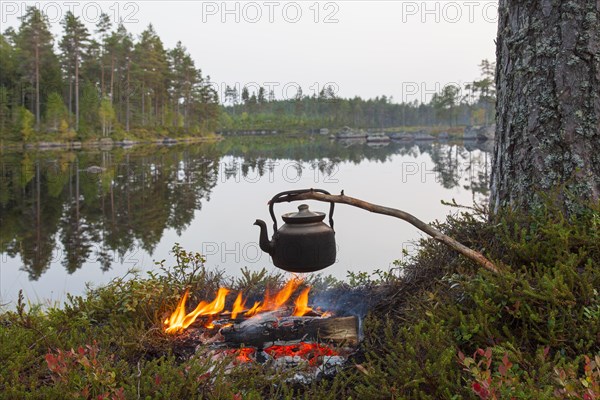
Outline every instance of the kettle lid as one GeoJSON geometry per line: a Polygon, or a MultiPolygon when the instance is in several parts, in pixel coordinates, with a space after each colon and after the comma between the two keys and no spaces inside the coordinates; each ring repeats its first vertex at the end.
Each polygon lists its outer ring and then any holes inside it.
{"type": "Polygon", "coordinates": [[[288,213],[282,215],[282,219],[287,223],[296,224],[301,224],[308,223],[319,222],[323,221],[325,217],[325,213],[321,212],[316,212],[310,211],[308,205],[304,204],[298,206],[298,212],[288,213]]]}

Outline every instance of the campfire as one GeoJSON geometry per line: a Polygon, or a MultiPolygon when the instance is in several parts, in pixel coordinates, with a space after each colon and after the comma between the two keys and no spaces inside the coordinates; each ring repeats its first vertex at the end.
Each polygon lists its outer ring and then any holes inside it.
{"type": "MultiPolygon", "coordinates": [[[[246,309],[246,302],[241,291],[237,296],[230,311],[224,311],[226,298],[231,291],[225,288],[219,288],[215,298],[212,302],[201,301],[192,312],[186,313],[186,305],[189,295],[189,291],[185,292],[171,316],[164,321],[165,333],[180,333],[200,318],[204,323],[204,327],[212,329],[216,327],[213,323],[214,319],[225,318],[234,322],[239,316],[243,318],[250,318],[266,312],[278,311],[283,314],[287,309],[286,304],[303,281],[297,278],[292,278],[286,284],[283,289],[273,295],[267,290],[262,302],[257,301],[251,308],[246,309]]],[[[301,291],[294,303],[294,307],[291,316],[301,317],[308,314],[315,316],[326,317],[329,313],[323,313],[308,306],[308,297],[310,286],[301,291]]]]}
{"type": "Polygon", "coordinates": [[[310,305],[309,298],[311,287],[301,288],[303,281],[296,277],[287,281],[282,290],[272,293],[267,289],[261,301],[250,302],[242,292],[234,293],[226,288],[219,288],[212,301],[200,301],[193,310],[187,311],[189,291],[184,293],[171,315],[164,320],[164,331],[171,335],[184,336],[198,343],[198,349],[202,348],[211,352],[210,356],[219,358],[225,355],[235,355],[235,363],[270,362],[277,367],[307,366],[315,368],[317,372],[323,373],[335,366],[342,365],[358,343],[358,318],[354,316],[338,316],[315,305],[310,305]]]}

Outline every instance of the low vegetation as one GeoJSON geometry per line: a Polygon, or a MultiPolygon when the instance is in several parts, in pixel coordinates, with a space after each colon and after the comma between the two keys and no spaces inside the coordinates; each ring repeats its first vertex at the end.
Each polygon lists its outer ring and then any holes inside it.
{"type": "Polygon", "coordinates": [[[346,283],[322,276],[308,279],[315,292],[357,288],[378,294],[364,323],[365,337],[360,351],[335,378],[301,385],[287,380],[285,374],[265,370],[261,366],[245,364],[228,370],[229,359],[217,362],[179,355],[173,337],[163,334],[160,323],[187,287],[196,299],[210,297],[221,284],[259,294],[265,287],[280,285],[286,276],[244,270],[240,278],[229,278],[219,271],[206,271],[201,255],[175,247],[173,268],[163,261],[147,276],[133,273],[99,288],[90,288],[84,297],[70,297],[62,307],[46,309],[19,301],[15,309],[0,314],[0,398],[92,398],[96,399],[163,398],[250,399],[275,398],[356,399],[499,399],[520,398],[600,399],[600,207],[593,207],[578,217],[568,218],[550,205],[529,216],[509,212],[491,219],[483,209],[465,211],[437,225],[447,234],[489,256],[504,271],[498,275],[484,271],[437,242],[422,240],[419,253],[390,272],[350,275],[346,283]]]}

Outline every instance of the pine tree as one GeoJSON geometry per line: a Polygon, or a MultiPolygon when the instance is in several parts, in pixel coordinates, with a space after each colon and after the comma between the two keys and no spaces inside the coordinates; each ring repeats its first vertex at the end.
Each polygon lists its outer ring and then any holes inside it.
{"type": "Polygon", "coordinates": [[[259,89],[257,98],[257,102],[262,105],[263,104],[267,102],[265,95],[266,91],[265,91],[264,87],[260,86],[259,89]]]}
{"type": "Polygon", "coordinates": [[[189,128],[189,113],[191,105],[193,87],[198,83],[196,70],[193,59],[181,42],[178,42],[175,48],[169,51],[169,58],[171,70],[171,94],[173,102],[173,107],[178,115],[183,114],[184,127],[189,128]]]}
{"type": "Polygon", "coordinates": [[[79,125],[80,115],[79,104],[80,68],[81,58],[85,51],[89,43],[89,34],[87,29],[80,19],[74,15],[71,11],[68,11],[62,23],[64,32],[64,35],[60,46],[64,53],[64,57],[72,68],[74,83],[75,113],[75,130],[79,131],[79,125]]]}
{"type": "Polygon", "coordinates": [[[102,12],[97,23],[95,32],[98,36],[100,45],[100,55],[99,59],[100,69],[100,95],[104,98],[106,94],[105,87],[105,62],[108,52],[113,49],[113,42],[108,40],[113,36],[111,34],[109,37],[109,33],[112,27],[112,23],[108,14],[102,12]]]}
{"type": "Polygon", "coordinates": [[[58,93],[54,92],[49,95],[47,100],[46,117],[46,123],[49,129],[55,132],[60,130],[63,121],[66,117],[67,111],[62,98],[58,93]]]}
{"type": "Polygon", "coordinates": [[[146,30],[141,34],[139,42],[135,46],[134,52],[135,78],[140,84],[141,89],[140,91],[141,103],[142,125],[146,125],[146,122],[151,122],[152,125],[159,125],[165,123],[161,118],[162,108],[166,103],[168,95],[167,91],[169,84],[167,55],[162,42],[154,30],[153,26],[150,24],[146,30]]]}
{"type": "Polygon", "coordinates": [[[137,90],[139,91],[138,83],[132,80],[131,68],[133,57],[133,40],[130,33],[128,33],[123,23],[120,23],[116,31],[112,34],[107,43],[107,51],[111,60],[110,91],[110,97],[112,102],[118,102],[119,116],[124,114],[125,126],[126,131],[130,130],[131,109],[130,111],[131,99],[137,90]],[[119,90],[115,90],[115,82],[117,82],[119,90]]]}
{"type": "Polygon", "coordinates": [[[9,94],[8,89],[4,86],[0,86],[0,138],[9,130],[10,122],[9,94]]]}
{"type": "Polygon", "coordinates": [[[494,211],[509,207],[530,211],[536,210],[543,201],[542,194],[551,191],[558,193],[565,213],[578,213],[579,202],[586,200],[597,203],[600,199],[600,50],[600,9],[597,1],[551,2],[525,2],[510,0],[499,0],[499,25],[497,43],[497,75],[496,135],[491,180],[490,208],[494,211]]]}
{"type": "Polygon", "coordinates": [[[91,82],[86,82],[83,86],[81,100],[81,128],[78,132],[80,137],[84,138],[89,136],[95,132],[99,125],[99,118],[98,111],[100,104],[97,88],[91,82]]]}
{"type": "Polygon", "coordinates": [[[38,8],[34,7],[27,7],[25,15],[21,17],[21,23],[17,37],[17,46],[20,50],[21,62],[21,66],[25,73],[26,79],[30,82],[34,89],[34,106],[32,107],[35,111],[35,128],[39,129],[41,117],[41,96],[40,91],[43,63],[44,58],[53,56],[53,37],[49,29],[49,23],[47,17],[42,14],[38,8]]]}
{"type": "Polygon", "coordinates": [[[247,106],[250,98],[249,91],[247,87],[244,87],[242,90],[241,95],[241,99],[244,105],[247,106]]]}

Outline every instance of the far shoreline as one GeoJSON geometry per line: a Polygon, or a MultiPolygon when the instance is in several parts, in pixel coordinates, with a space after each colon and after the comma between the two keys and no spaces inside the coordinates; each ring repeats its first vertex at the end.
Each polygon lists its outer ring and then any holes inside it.
{"type": "Polygon", "coordinates": [[[109,138],[97,140],[83,141],[59,142],[43,141],[26,143],[24,142],[15,142],[7,144],[0,142],[0,150],[18,151],[35,150],[43,151],[46,150],[74,150],[104,148],[129,148],[134,146],[147,145],[169,145],[194,143],[215,142],[223,140],[222,135],[213,135],[215,136],[201,137],[171,138],[170,137],[147,140],[119,140],[115,141],[109,138]]]}

